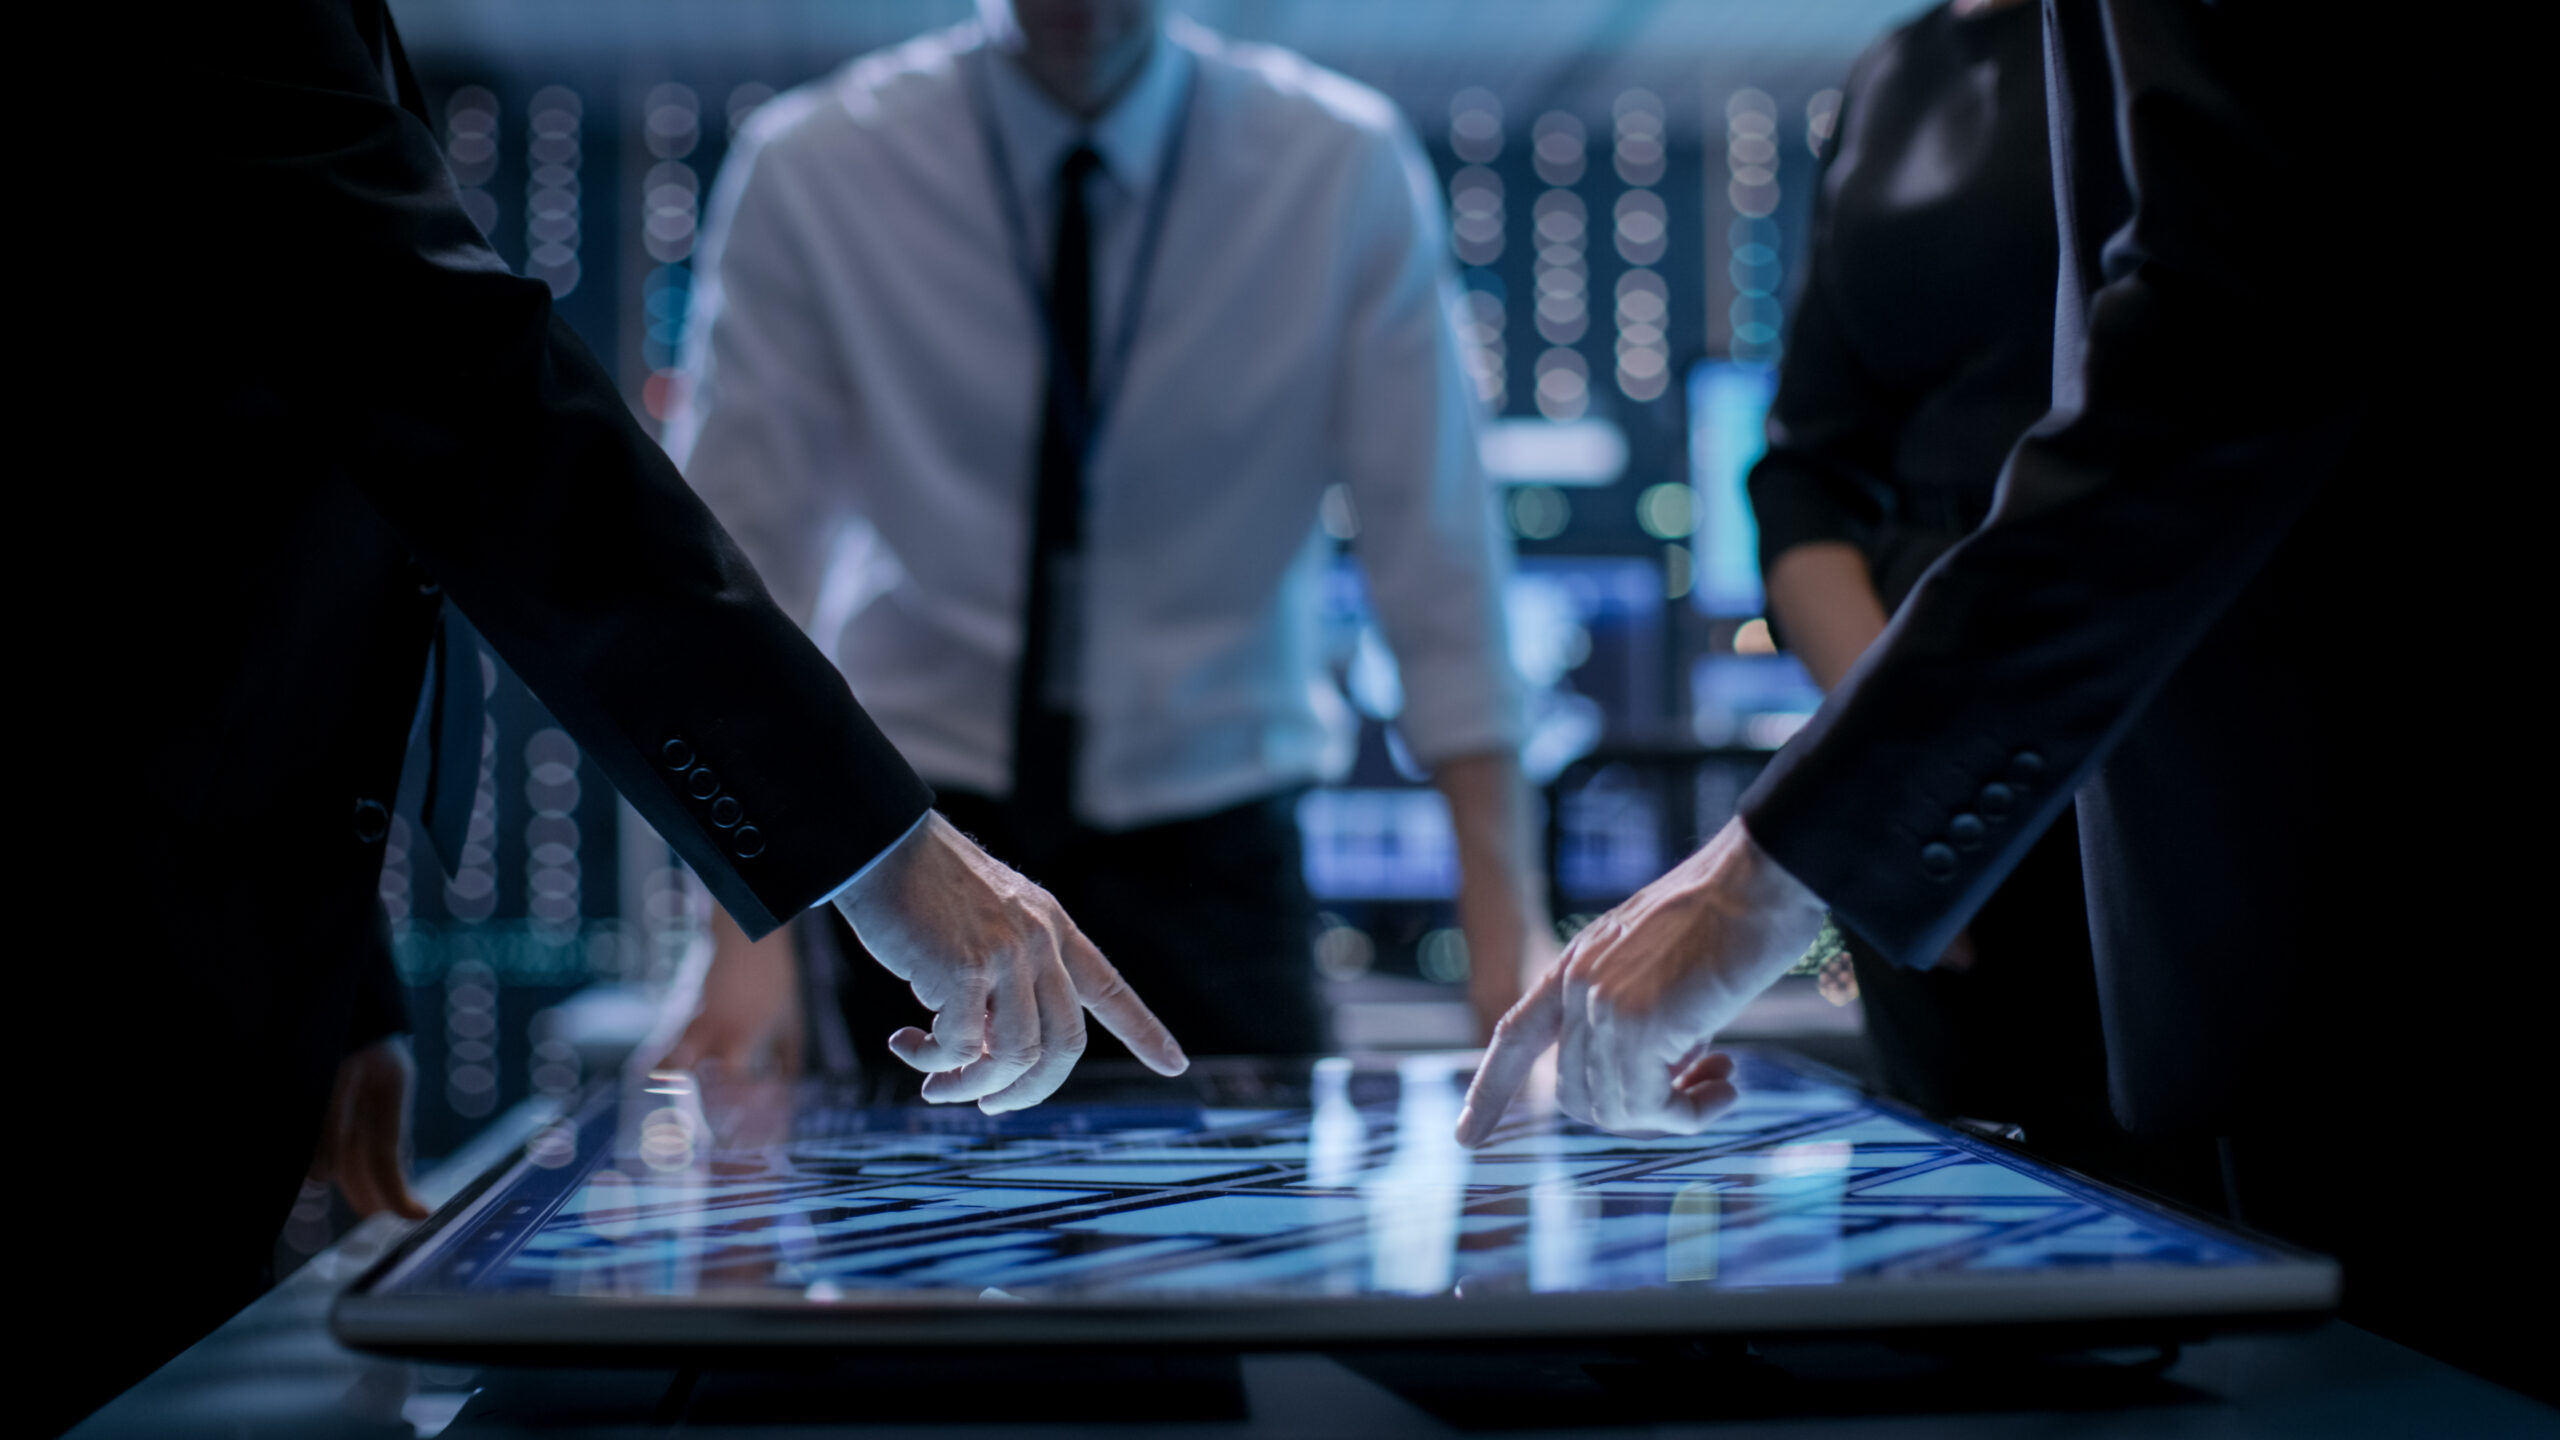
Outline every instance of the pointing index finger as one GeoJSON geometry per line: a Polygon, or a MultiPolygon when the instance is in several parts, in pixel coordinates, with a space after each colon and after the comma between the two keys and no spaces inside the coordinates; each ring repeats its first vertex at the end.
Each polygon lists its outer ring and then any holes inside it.
{"type": "Polygon", "coordinates": [[[1161,1076],[1176,1076],[1187,1070],[1189,1061],[1178,1042],[1095,946],[1070,921],[1062,935],[1061,952],[1078,1001],[1107,1029],[1124,1042],[1133,1055],[1161,1076]]]}
{"type": "Polygon", "coordinates": [[[1457,1139],[1462,1145],[1477,1146],[1487,1140],[1530,1073],[1540,1055],[1557,1041],[1563,1028],[1563,968],[1550,969],[1526,997],[1501,1020],[1471,1085],[1458,1122],[1457,1139]]]}

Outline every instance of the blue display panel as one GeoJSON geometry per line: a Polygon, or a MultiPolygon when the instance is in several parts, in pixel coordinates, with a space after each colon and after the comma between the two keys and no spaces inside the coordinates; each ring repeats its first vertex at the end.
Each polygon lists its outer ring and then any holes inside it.
{"type": "Polygon", "coordinates": [[[2274,1254],[2009,1153],[1910,1119],[1816,1075],[1745,1053],[1738,1076],[1745,1098],[1698,1137],[1627,1140],[1518,1106],[1491,1146],[1469,1153],[1451,1138],[1467,1074],[1462,1059],[1415,1056],[1385,1071],[1317,1061],[1297,1103],[1254,1108],[1056,1103],[996,1120],[962,1107],[859,1108],[818,1086],[697,1093],[683,1076],[548,1131],[477,1207],[417,1251],[379,1289],[394,1295],[797,1296],[820,1302],[864,1292],[945,1292],[1086,1301],[1210,1295],[1361,1296],[1851,1285],[1954,1275],[2209,1270],[2260,1263],[2274,1254]]]}
{"type": "Polygon", "coordinates": [[[1688,379],[1690,469],[1694,494],[1693,605],[1710,616],[1742,618],[1762,615],[1765,603],[1759,567],[1757,530],[1746,487],[1749,471],[1765,450],[1765,418],[1776,388],[1776,371],[1767,365],[1710,360],[1691,367],[1688,379]]]}
{"type": "MultiPolygon", "coordinates": [[[[1520,557],[1504,592],[1512,658],[1527,691],[1527,729],[1521,764],[1532,782],[1543,785],[1610,735],[1652,734],[1668,709],[1663,694],[1666,605],[1662,573],[1655,561],[1638,557],[1520,557]]],[[[1445,805],[1394,727],[1404,705],[1400,673],[1369,606],[1365,582],[1355,563],[1344,559],[1327,576],[1324,611],[1328,649],[1355,728],[1345,780],[1307,795],[1299,811],[1310,891],[1320,900],[1445,900],[1454,897],[1458,875],[1454,837],[1445,805]]]]}
{"type": "Polygon", "coordinates": [[[1667,796],[1660,773],[1613,765],[1601,767],[1580,785],[1564,791],[1556,800],[1560,810],[1554,878],[1559,902],[1613,904],[1660,877],[1676,859],[1666,839],[1667,796]]]}
{"type": "Polygon", "coordinates": [[[1457,892],[1459,870],[1454,825],[1444,798],[1436,789],[1416,786],[1326,788],[1302,796],[1297,812],[1304,845],[1304,873],[1311,894],[1321,900],[1448,900],[1457,892]]]}
{"type": "Polygon", "coordinates": [[[1700,744],[1774,751],[1784,745],[1819,709],[1824,695],[1800,662],[1791,654],[1711,654],[1699,657],[1691,668],[1691,728],[1700,744]]]}

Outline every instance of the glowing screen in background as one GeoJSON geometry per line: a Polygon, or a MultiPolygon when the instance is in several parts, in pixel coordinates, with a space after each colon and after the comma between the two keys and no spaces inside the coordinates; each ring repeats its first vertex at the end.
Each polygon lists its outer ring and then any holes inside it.
{"type": "Polygon", "coordinates": [[[1728,361],[1704,361],[1692,367],[1688,376],[1689,450],[1695,519],[1692,602],[1700,613],[1720,617],[1753,617],[1763,614],[1764,602],[1757,552],[1757,532],[1745,488],[1749,470],[1765,450],[1765,419],[1776,385],[1776,372],[1770,366],[1728,361]]]}
{"type": "MultiPolygon", "coordinates": [[[[1504,594],[1513,663],[1524,684],[1527,728],[1520,761],[1531,783],[1544,785],[1611,735],[1644,734],[1666,707],[1659,675],[1667,616],[1661,569],[1653,559],[1603,556],[1524,556],[1519,559],[1504,594]]],[[[1456,842],[1445,802],[1406,750],[1394,724],[1404,700],[1399,669],[1370,608],[1366,584],[1355,562],[1345,558],[1327,574],[1323,620],[1348,719],[1377,731],[1394,768],[1310,791],[1299,804],[1308,885],[1319,900],[1445,900],[1455,897],[1458,877],[1456,842]]],[[[1607,882],[1622,896],[1661,873],[1660,840],[1647,833],[1640,848],[1616,845],[1619,862],[1607,882]]],[[[1578,859],[1592,849],[1576,826],[1586,807],[1567,815],[1568,855],[1578,859]]],[[[1592,824],[1630,830],[1625,814],[1593,819],[1592,824]]]]}

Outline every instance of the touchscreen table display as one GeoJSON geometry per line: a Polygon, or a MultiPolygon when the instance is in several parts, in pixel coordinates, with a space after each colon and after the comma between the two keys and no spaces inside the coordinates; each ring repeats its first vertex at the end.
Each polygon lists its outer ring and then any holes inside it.
{"type": "Polygon", "coordinates": [[[1471,1153],[1452,1139],[1469,1058],[1306,1062],[1209,1103],[1058,1101],[1001,1119],[950,1106],[863,1107],[820,1084],[698,1088],[690,1076],[661,1075],[630,1095],[605,1094],[535,1135],[512,1164],[432,1221],[344,1299],[336,1320],[343,1339],[398,1348],[587,1343],[954,1343],[1143,1338],[1320,1340],[1375,1335],[1842,1329],[2129,1316],[2306,1313],[2331,1303],[2334,1266],[2163,1209],[1914,1118],[1774,1055],[1742,1054],[1739,1103],[1698,1136],[1629,1140],[1517,1105],[1493,1143],[1471,1153]]]}

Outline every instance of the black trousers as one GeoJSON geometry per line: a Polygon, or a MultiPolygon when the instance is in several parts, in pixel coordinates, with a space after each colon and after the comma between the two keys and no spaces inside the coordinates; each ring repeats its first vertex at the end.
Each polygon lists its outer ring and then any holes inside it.
{"type": "MultiPolygon", "coordinates": [[[[1330,1047],[1313,961],[1314,906],[1304,881],[1294,790],[1201,816],[1122,831],[1078,827],[1055,861],[1024,872],[1048,889],[1191,1054],[1316,1054],[1330,1047]]],[[[907,1084],[921,1080],[887,1050],[886,1037],[904,1025],[930,1026],[930,1016],[904,984],[873,960],[832,906],[803,921],[824,930],[807,949],[815,959],[832,950],[844,959],[834,978],[854,1058],[865,1074],[907,1084]]],[[[1002,803],[946,790],[935,807],[1000,860],[1022,866],[1002,803]]],[[[1126,1058],[1125,1048],[1088,1015],[1088,1057],[1126,1058]]]]}
{"type": "Polygon", "coordinates": [[[1967,1116],[2019,1124],[2032,1147],[2061,1161],[2219,1208],[2222,1186],[2217,1159],[2209,1146],[2153,1144],[2128,1137],[2113,1117],[2075,815],[2066,810],[1968,926],[1976,957],[1972,969],[1917,971],[1894,966],[1853,934],[1845,937],[1858,978],[1870,1047],[1886,1092],[1939,1117],[1967,1116]]]}

